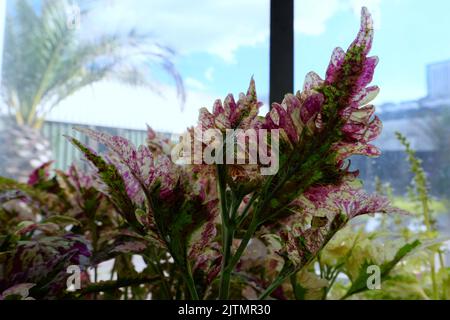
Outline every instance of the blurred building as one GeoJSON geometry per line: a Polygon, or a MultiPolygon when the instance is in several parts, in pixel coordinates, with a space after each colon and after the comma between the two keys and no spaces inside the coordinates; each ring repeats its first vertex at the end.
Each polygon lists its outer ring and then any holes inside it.
{"type": "Polygon", "coordinates": [[[450,99],[450,61],[444,61],[446,62],[435,63],[427,66],[427,75],[428,99],[450,99]]]}
{"type": "MultiPolygon", "coordinates": [[[[450,119],[450,60],[428,65],[426,69],[427,73],[427,95],[421,99],[394,104],[387,103],[377,107],[377,113],[383,122],[383,130],[381,136],[374,143],[382,149],[382,155],[375,159],[368,159],[364,157],[353,157],[352,166],[360,170],[360,176],[364,183],[366,188],[374,192],[376,176],[384,183],[389,183],[396,195],[405,195],[413,177],[403,147],[396,138],[395,132],[401,132],[410,142],[417,155],[421,160],[429,181],[430,193],[442,199],[450,199],[450,127],[448,123],[450,119]]],[[[438,228],[446,235],[450,234],[450,213],[440,214],[437,218],[438,228]]],[[[446,255],[447,263],[450,263],[450,255],[446,255]]],[[[450,250],[450,241],[448,245],[450,250]]]]}
{"type": "Polygon", "coordinates": [[[382,134],[377,142],[385,151],[397,151],[402,149],[395,137],[395,131],[399,131],[403,134],[410,140],[413,147],[420,152],[435,151],[437,147],[435,139],[427,132],[432,124],[434,118],[450,111],[450,60],[448,61],[431,64],[427,66],[427,96],[421,99],[394,104],[389,103],[379,106],[377,113],[383,121],[384,128],[382,134]]]}
{"type": "Polygon", "coordinates": [[[427,95],[419,100],[401,102],[396,104],[387,103],[377,107],[377,113],[383,122],[383,132],[374,143],[382,149],[382,156],[376,159],[370,159],[355,157],[352,162],[354,167],[360,170],[362,178],[369,189],[373,189],[375,177],[379,177],[382,181],[390,182],[396,194],[404,194],[412,178],[403,148],[396,138],[395,132],[399,132],[406,136],[422,161],[431,183],[432,194],[448,193],[450,185],[449,181],[450,175],[450,160],[445,163],[450,149],[450,129],[442,122],[445,117],[450,118],[450,61],[435,63],[427,66],[427,95]]]}

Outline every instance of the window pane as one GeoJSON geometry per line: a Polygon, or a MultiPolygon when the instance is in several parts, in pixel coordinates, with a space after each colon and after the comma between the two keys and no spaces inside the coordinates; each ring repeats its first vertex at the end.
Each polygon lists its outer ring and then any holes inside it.
{"type": "MultiPolygon", "coordinates": [[[[99,126],[103,130],[117,133],[118,128],[122,129],[121,134],[140,144],[145,138],[146,123],[159,132],[169,133],[180,133],[196,123],[199,107],[211,108],[216,98],[224,98],[229,93],[237,94],[247,90],[250,78],[254,76],[260,98],[267,106],[269,66],[269,1],[248,0],[244,1],[197,1],[194,7],[190,2],[177,0],[126,1],[104,0],[83,0],[68,2],[63,0],[51,1],[30,0],[24,1],[12,0],[8,2],[4,54],[3,83],[7,84],[17,80],[16,85],[9,86],[8,100],[1,107],[2,115],[11,114],[11,122],[27,122],[31,109],[37,113],[35,118],[46,116],[40,132],[44,137],[30,133],[27,139],[34,142],[48,139],[58,168],[64,168],[78,156],[67,146],[61,135],[72,133],[71,127],[75,125],[99,126]],[[95,76],[102,77],[101,72],[109,72],[109,66],[113,72],[105,79],[84,87],[80,82],[81,77],[95,76]],[[72,30],[69,39],[55,31],[55,21],[72,30]],[[20,50],[23,61],[29,61],[18,68],[18,63],[10,63],[14,54],[13,50],[20,50]],[[47,29],[36,30],[30,33],[32,20],[44,20],[47,29]],[[20,105],[21,113],[14,112],[13,103],[20,105]],[[34,19],[20,19],[24,14],[34,15],[34,19]],[[73,53],[87,56],[80,62],[73,53]],[[61,45],[51,42],[61,35],[61,45]],[[69,88],[71,81],[78,81],[75,88],[69,88]],[[134,86],[129,84],[145,82],[146,86],[134,86]],[[116,42],[104,36],[116,35],[116,42]],[[71,69],[78,63],[83,64],[80,68],[71,69]],[[28,3],[27,8],[21,7],[19,3],[28,3]],[[116,50],[118,41],[124,46],[116,50]],[[51,48],[56,51],[53,61],[51,48]],[[17,38],[29,40],[18,43],[17,38]],[[47,65],[51,73],[45,74],[47,65]],[[181,80],[184,86],[184,93],[180,86],[181,80]],[[25,118],[17,120],[16,115],[25,118]],[[48,47],[41,45],[47,41],[48,47]],[[39,92],[40,84],[44,90],[39,92]],[[103,52],[97,55],[95,50],[103,52]]],[[[48,158],[33,159],[34,164],[48,158]]]]}
{"type": "Polygon", "coordinates": [[[306,72],[313,70],[323,77],[333,49],[336,45],[346,49],[359,29],[360,6],[366,5],[373,15],[375,23],[375,36],[372,54],[379,56],[380,60],[372,83],[379,86],[381,90],[374,103],[377,107],[377,113],[383,121],[384,129],[382,134],[375,144],[380,145],[383,155],[376,160],[354,159],[353,165],[361,170],[361,175],[367,186],[373,189],[375,185],[375,177],[380,177],[383,181],[390,182],[396,192],[404,193],[411,177],[402,147],[395,137],[395,132],[399,131],[407,137],[422,159],[432,185],[432,193],[438,195],[449,194],[449,143],[450,133],[441,123],[448,119],[450,100],[450,43],[441,40],[448,38],[446,33],[450,25],[445,13],[450,4],[446,1],[435,1],[432,6],[422,1],[316,1],[303,0],[296,2],[295,21],[296,27],[295,42],[296,88],[301,88],[306,72]]]}

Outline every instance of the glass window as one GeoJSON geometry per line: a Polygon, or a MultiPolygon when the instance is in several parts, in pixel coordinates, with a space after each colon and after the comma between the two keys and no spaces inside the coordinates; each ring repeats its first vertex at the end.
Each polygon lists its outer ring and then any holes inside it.
{"type": "Polygon", "coordinates": [[[326,1],[326,7],[321,1],[296,0],[295,19],[295,88],[301,88],[306,72],[313,70],[323,77],[332,51],[337,44],[345,49],[351,42],[359,27],[360,7],[365,4],[374,16],[375,26],[375,35],[372,53],[380,58],[372,84],[378,85],[381,90],[374,103],[377,108],[377,113],[383,121],[384,128],[380,138],[374,142],[381,148],[383,155],[377,159],[371,160],[355,158],[352,165],[360,170],[367,187],[375,189],[375,177],[390,183],[396,192],[404,193],[411,179],[403,148],[396,138],[395,132],[398,131],[405,135],[422,160],[430,181],[432,193],[436,195],[449,195],[450,185],[449,149],[450,133],[445,124],[449,120],[450,108],[450,43],[445,41],[450,25],[450,21],[446,16],[447,9],[450,5],[446,0],[436,1],[431,5],[422,1],[383,1],[379,0],[367,1],[326,1]]]}
{"type": "MultiPolygon", "coordinates": [[[[229,92],[237,95],[247,89],[251,77],[254,76],[260,98],[266,105],[267,111],[269,66],[269,1],[198,1],[195,6],[186,1],[166,0],[139,1],[89,0],[69,1],[12,0],[7,2],[4,49],[3,84],[4,102],[1,109],[4,116],[9,115],[8,122],[21,123],[34,127],[42,116],[38,134],[33,134],[29,129],[26,141],[47,149],[47,139],[58,168],[66,168],[77,156],[63,139],[62,134],[73,133],[71,129],[74,125],[96,126],[114,132],[121,128],[121,133],[136,143],[143,143],[147,124],[157,131],[169,134],[182,132],[196,123],[200,107],[211,107],[216,98],[223,99],[229,92]],[[102,81],[91,81],[91,77],[99,77],[102,81]],[[27,62],[19,66],[18,58],[27,62]],[[102,72],[109,73],[104,78],[102,72]]],[[[51,158],[34,159],[31,153],[26,161],[35,164],[51,158]]],[[[20,139],[25,129],[16,131],[15,141],[20,139]]]]}

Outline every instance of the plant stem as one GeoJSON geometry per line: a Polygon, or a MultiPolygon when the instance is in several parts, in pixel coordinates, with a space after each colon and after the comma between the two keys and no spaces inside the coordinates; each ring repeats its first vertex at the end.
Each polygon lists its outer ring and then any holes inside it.
{"type": "Polygon", "coordinates": [[[248,212],[252,206],[257,197],[257,193],[255,191],[251,197],[241,214],[237,219],[236,225],[238,229],[239,228],[247,216],[248,212]]]}
{"type": "Polygon", "coordinates": [[[327,287],[325,288],[324,293],[323,300],[326,300],[329,292],[331,291],[331,289],[335,282],[339,274],[340,273],[338,268],[336,268],[332,273],[331,278],[327,287]]]}
{"type": "Polygon", "coordinates": [[[172,298],[169,286],[168,286],[164,275],[162,272],[162,275],[160,277],[162,278],[161,282],[164,293],[166,295],[167,299],[168,300],[172,300],[172,298]]]}
{"type": "MultiPolygon", "coordinates": [[[[428,196],[426,192],[424,191],[421,192],[419,191],[421,199],[424,217],[424,219],[427,231],[430,233],[434,230],[431,224],[430,217],[428,202],[428,196]]],[[[432,295],[433,299],[436,300],[439,298],[439,291],[436,277],[435,256],[434,251],[431,255],[429,263],[430,263],[430,268],[432,284],[432,290],[433,294],[432,295]]]]}
{"type": "Polygon", "coordinates": [[[226,167],[222,165],[217,165],[216,169],[218,181],[219,198],[220,204],[220,209],[222,225],[222,257],[221,274],[219,294],[219,298],[223,300],[228,299],[229,293],[229,288],[231,273],[225,272],[230,260],[231,254],[231,249],[234,233],[229,222],[230,222],[230,218],[228,210],[226,195],[226,167]]]}
{"type": "MultiPolygon", "coordinates": [[[[231,258],[225,266],[225,267],[222,271],[222,276],[224,289],[229,288],[229,284],[231,277],[232,272],[239,261],[249,242],[256,230],[258,226],[255,219],[253,219],[251,224],[247,230],[235,254],[231,258]]],[[[229,296],[220,296],[221,299],[227,299],[229,296]]]]}
{"type": "Polygon", "coordinates": [[[103,292],[114,290],[119,288],[148,283],[152,283],[158,281],[160,277],[138,277],[134,278],[123,278],[119,280],[115,281],[101,281],[97,283],[88,286],[74,293],[82,296],[87,294],[103,292]]]}
{"type": "MultiPolygon", "coordinates": [[[[411,170],[414,174],[415,189],[422,206],[422,210],[424,221],[429,238],[430,237],[434,227],[432,224],[429,205],[429,197],[427,187],[427,180],[425,172],[422,166],[420,160],[416,156],[415,151],[411,149],[410,144],[405,137],[398,132],[396,132],[397,138],[402,144],[405,148],[408,156],[408,160],[410,164],[411,170]]],[[[438,299],[439,297],[438,286],[436,277],[435,262],[435,256],[434,251],[430,257],[429,263],[430,265],[430,272],[431,274],[433,299],[438,299]]]]}
{"type": "Polygon", "coordinates": [[[264,300],[265,299],[272,294],[272,292],[278,288],[284,281],[286,277],[278,277],[264,292],[260,295],[258,299],[260,300],[264,300]]]}
{"type": "Polygon", "coordinates": [[[229,269],[233,269],[237,263],[238,263],[248,244],[255,232],[259,225],[259,224],[256,219],[252,219],[252,221],[249,227],[244,235],[238,248],[232,258],[230,262],[229,269]]]}
{"type": "Polygon", "coordinates": [[[225,227],[227,227],[229,223],[229,219],[227,202],[226,195],[226,177],[227,173],[226,166],[222,165],[217,165],[216,168],[218,183],[219,198],[220,204],[221,215],[222,223],[225,227]]]}
{"type": "Polygon", "coordinates": [[[152,270],[160,276],[162,289],[165,295],[167,300],[171,300],[172,298],[170,287],[167,282],[166,278],[160,264],[159,258],[160,258],[157,253],[156,250],[153,249],[151,253],[151,258],[152,257],[157,257],[153,260],[149,258],[150,256],[147,256],[148,261],[148,265],[152,268],[152,270]]]}
{"type": "Polygon", "coordinates": [[[338,300],[345,300],[352,295],[352,294],[348,292],[343,296],[338,300]]]}
{"type": "Polygon", "coordinates": [[[199,298],[195,285],[192,275],[192,273],[189,269],[187,272],[183,272],[182,276],[183,276],[185,282],[188,288],[189,293],[191,298],[191,300],[199,300],[199,298]]]}
{"type": "Polygon", "coordinates": [[[228,268],[227,268],[230,263],[231,255],[231,248],[234,235],[234,231],[231,228],[223,227],[223,248],[222,269],[219,293],[219,299],[224,300],[228,299],[229,295],[229,291],[231,276],[231,272],[227,272],[228,268]]]}
{"type": "Polygon", "coordinates": [[[272,292],[278,288],[284,282],[287,277],[289,277],[297,271],[294,266],[290,263],[286,262],[283,266],[283,268],[282,269],[273,283],[269,285],[269,287],[262,293],[258,299],[261,300],[265,299],[272,294],[272,292]]]}
{"type": "Polygon", "coordinates": [[[304,300],[300,292],[299,294],[299,286],[297,282],[297,273],[292,273],[294,274],[290,275],[290,280],[293,292],[293,297],[294,295],[295,300],[304,300]]]}
{"type": "MultiPolygon", "coordinates": [[[[447,286],[448,280],[448,276],[446,272],[446,274],[441,281],[443,281],[442,290],[443,288],[442,297],[443,300],[447,300],[448,298],[448,284],[447,286]]],[[[440,267],[441,273],[443,269],[445,273],[445,268],[446,268],[442,251],[440,249],[438,255],[439,255],[440,267]]]]}
{"type": "Polygon", "coordinates": [[[436,276],[435,259],[435,255],[433,252],[431,255],[430,261],[431,277],[432,281],[433,297],[434,300],[438,300],[439,298],[438,288],[436,276]]]}
{"type": "Polygon", "coordinates": [[[432,232],[432,228],[433,229],[431,224],[430,217],[428,202],[427,195],[425,194],[420,196],[423,199],[421,199],[424,217],[424,221],[428,232],[432,232]]]}

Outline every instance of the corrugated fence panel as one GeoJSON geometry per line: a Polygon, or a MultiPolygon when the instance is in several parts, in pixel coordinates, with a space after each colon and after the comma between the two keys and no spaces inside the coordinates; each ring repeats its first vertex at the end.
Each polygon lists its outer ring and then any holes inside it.
{"type": "Polygon", "coordinates": [[[95,149],[99,147],[96,143],[87,139],[87,137],[74,130],[73,127],[87,127],[91,129],[106,132],[113,135],[119,135],[124,137],[132,142],[137,146],[145,143],[147,134],[146,130],[141,130],[117,128],[80,125],[76,124],[50,121],[46,121],[43,127],[43,133],[50,143],[55,161],[54,165],[56,169],[67,170],[72,163],[83,164],[81,153],[73,146],[68,142],[64,135],[69,135],[74,137],[83,143],[87,144],[95,149]]]}

